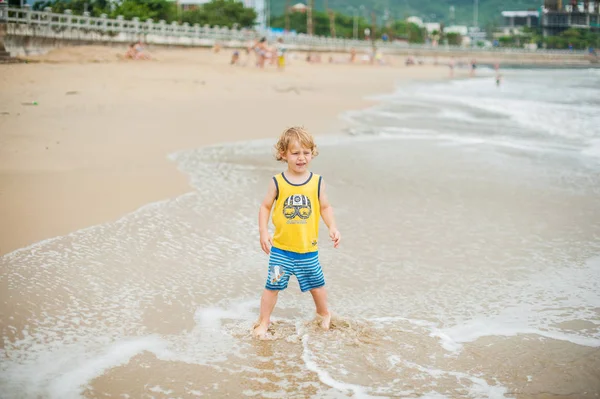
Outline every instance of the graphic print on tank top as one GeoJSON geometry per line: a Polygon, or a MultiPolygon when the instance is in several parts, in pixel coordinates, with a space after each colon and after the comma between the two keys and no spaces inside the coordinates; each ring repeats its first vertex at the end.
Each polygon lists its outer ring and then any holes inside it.
{"type": "Polygon", "coordinates": [[[298,194],[291,195],[284,201],[283,214],[287,220],[287,224],[305,224],[307,223],[306,219],[310,217],[312,213],[312,208],[310,199],[306,195],[298,194]]]}

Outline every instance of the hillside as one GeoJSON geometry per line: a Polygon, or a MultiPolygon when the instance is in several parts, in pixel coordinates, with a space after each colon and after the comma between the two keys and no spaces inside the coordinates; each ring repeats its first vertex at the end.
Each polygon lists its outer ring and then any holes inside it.
{"type": "MultiPolygon", "coordinates": [[[[315,9],[324,10],[326,5],[338,12],[350,14],[349,6],[358,7],[363,4],[369,12],[373,11],[377,14],[378,23],[382,21],[386,9],[389,9],[389,19],[403,19],[409,16],[419,16],[426,22],[433,21],[441,21],[447,24],[472,25],[473,21],[474,0],[315,0],[315,9]],[[452,20],[450,6],[454,6],[454,17],[452,20]]],[[[538,10],[541,4],[541,0],[479,0],[479,26],[484,27],[492,22],[497,25],[502,23],[501,11],[512,10],[538,10]]],[[[286,0],[271,0],[271,15],[282,15],[285,7],[286,0]]],[[[290,5],[296,4],[299,0],[289,0],[290,5]]],[[[306,4],[306,0],[300,1],[306,4]]]]}

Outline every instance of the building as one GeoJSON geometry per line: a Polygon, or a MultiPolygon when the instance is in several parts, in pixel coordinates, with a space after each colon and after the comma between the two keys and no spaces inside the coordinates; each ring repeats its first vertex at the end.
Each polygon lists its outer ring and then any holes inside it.
{"type": "Polygon", "coordinates": [[[470,29],[466,26],[458,25],[453,25],[444,28],[444,33],[448,34],[449,33],[455,33],[460,35],[461,36],[468,36],[469,30],[470,29]]]}
{"type": "Polygon", "coordinates": [[[441,32],[441,24],[436,22],[431,22],[429,23],[424,23],[423,27],[424,26],[428,34],[432,34],[435,32],[441,32]]]}
{"type": "Polygon", "coordinates": [[[596,9],[596,13],[600,8],[600,0],[586,0],[582,1],[572,0],[544,0],[544,9],[548,11],[569,11],[578,10],[582,12],[589,12],[593,13],[596,9]]]}
{"type": "Polygon", "coordinates": [[[468,31],[468,36],[472,45],[478,45],[481,43],[487,43],[487,35],[486,31],[482,30],[478,27],[469,27],[468,31]]]}
{"type": "Polygon", "coordinates": [[[508,35],[517,34],[521,33],[524,27],[528,27],[530,28],[539,26],[539,11],[503,11],[502,14],[503,20],[503,24],[500,29],[504,35],[508,35]]]}
{"type": "Polygon", "coordinates": [[[574,0],[545,0],[541,18],[541,25],[544,36],[550,36],[559,34],[563,31],[571,28],[588,29],[593,31],[600,32],[600,0],[572,1],[574,0]]]}

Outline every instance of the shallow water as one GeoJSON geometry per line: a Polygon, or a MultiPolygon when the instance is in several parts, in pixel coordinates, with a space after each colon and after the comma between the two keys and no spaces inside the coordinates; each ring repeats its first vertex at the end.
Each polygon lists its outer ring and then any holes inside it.
{"type": "Polygon", "coordinates": [[[403,87],[369,110],[344,115],[353,122],[350,134],[319,139],[321,153],[311,167],[324,176],[343,236],[342,248],[334,250],[322,236],[321,257],[335,318],[333,330],[324,333],[316,327],[311,296],[301,294],[294,280],[280,298],[274,316],[273,341],[257,342],[248,333],[258,314],[259,297],[267,274],[267,257],[260,251],[256,223],[258,206],[270,177],[282,169],[270,156],[272,141],[260,141],[181,152],[171,157],[190,178],[194,191],[175,199],[149,205],[121,219],[46,241],[1,257],[0,290],[3,302],[0,389],[7,398],[146,397],[248,396],[283,397],[364,397],[493,398],[516,397],[597,397],[600,391],[600,163],[595,150],[600,134],[596,100],[600,97],[600,78],[593,70],[571,79],[565,71],[507,71],[503,85],[496,89],[492,78],[403,87]]]}

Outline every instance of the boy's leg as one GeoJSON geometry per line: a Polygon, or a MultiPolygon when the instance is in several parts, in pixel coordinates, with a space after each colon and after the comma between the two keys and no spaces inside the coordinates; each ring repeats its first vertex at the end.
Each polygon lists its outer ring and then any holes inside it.
{"type": "Polygon", "coordinates": [[[330,329],[331,315],[328,309],[327,300],[327,292],[325,287],[321,287],[310,290],[312,296],[316,307],[316,311],[323,319],[321,323],[321,327],[326,330],[330,329]]]}
{"type": "Polygon", "coordinates": [[[315,252],[299,255],[295,261],[295,265],[296,275],[302,292],[310,291],[314,301],[317,314],[323,319],[320,323],[321,327],[327,331],[330,327],[331,316],[328,309],[327,300],[327,294],[323,272],[318,259],[318,254],[315,250],[315,252]]]}
{"type": "Polygon", "coordinates": [[[254,330],[254,336],[263,337],[267,332],[270,322],[270,317],[276,304],[279,292],[287,288],[290,276],[293,271],[293,264],[286,255],[285,251],[272,247],[269,262],[269,272],[261,300],[259,322],[258,326],[254,330]]]}
{"type": "Polygon", "coordinates": [[[259,324],[254,330],[254,335],[259,336],[263,336],[267,332],[270,322],[270,317],[277,301],[279,291],[273,290],[264,289],[261,299],[260,313],[259,320],[259,324]]]}

